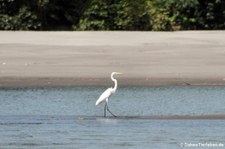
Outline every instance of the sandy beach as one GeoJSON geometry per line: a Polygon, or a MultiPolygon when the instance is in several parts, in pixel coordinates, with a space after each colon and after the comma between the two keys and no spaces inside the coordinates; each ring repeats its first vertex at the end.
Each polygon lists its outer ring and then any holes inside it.
{"type": "Polygon", "coordinates": [[[119,85],[124,86],[153,86],[176,85],[225,85],[225,31],[201,31],[167,32],[46,32],[0,31],[0,87],[41,87],[52,86],[56,87],[71,86],[103,86],[112,84],[109,76],[112,71],[122,71],[124,74],[118,77],[119,85]]]}

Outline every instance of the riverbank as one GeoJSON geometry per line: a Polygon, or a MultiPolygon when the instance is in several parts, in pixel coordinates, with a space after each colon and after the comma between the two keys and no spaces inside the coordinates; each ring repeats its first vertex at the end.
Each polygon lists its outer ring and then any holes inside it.
{"type": "Polygon", "coordinates": [[[112,84],[109,76],[112,71],[120,71],[125,73],[118,78],[120,86],[147,86],[182,85],[225,85],[225,31],[198,31],[176,32],[25,32],[1,31],[0,48],[0,87],[44,87],[48,86],[52,87],[75,86],[104,86],[112,84]]]}

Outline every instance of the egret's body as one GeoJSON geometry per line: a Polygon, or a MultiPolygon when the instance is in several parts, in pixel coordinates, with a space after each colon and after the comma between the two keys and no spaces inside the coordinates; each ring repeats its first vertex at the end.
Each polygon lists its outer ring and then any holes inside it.
{"type": "Polygon", "coordinates": [[[110,112],[114,117],[115,115],[109,110],[108,105],[108,100],[110,96],[116,92],[118,83],[117,82],[117,81],[114,77],[114,75],[118,75],[123,73],[116,72],[112,72],[114,73],[111,73],[111,79],[114,83],[114,87],[113,88],[109,88],[103,92],[99,98],[96,102],[96,106],[103,102],[104,101],[105,101],[104,116],[105,118],[106,114],[106,110],[110,112]]]}

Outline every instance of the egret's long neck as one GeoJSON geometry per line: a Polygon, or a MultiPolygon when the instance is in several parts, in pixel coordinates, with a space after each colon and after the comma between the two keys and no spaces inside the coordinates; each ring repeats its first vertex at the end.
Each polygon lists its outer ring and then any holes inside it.
{"type": "Polygon", "coordinates": [[[118,80],[114,79],[113,75],[111,75],[111,79],[114,83],[113,93],[114,92],[117,90],[117,81],[118,80]]]}

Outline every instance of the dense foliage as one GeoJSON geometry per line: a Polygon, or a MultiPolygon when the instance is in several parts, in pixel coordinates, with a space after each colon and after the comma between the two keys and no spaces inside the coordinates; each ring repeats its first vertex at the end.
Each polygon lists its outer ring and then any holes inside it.
{"type": "Polygon", "coordinates": [[[156,31],[165,30],[180,30],[203,29],[225,29],[225,0],[132,0],[134,1],[128,0],[0,0],[0,29],[3,30],[152,30],[156,31]]]}

